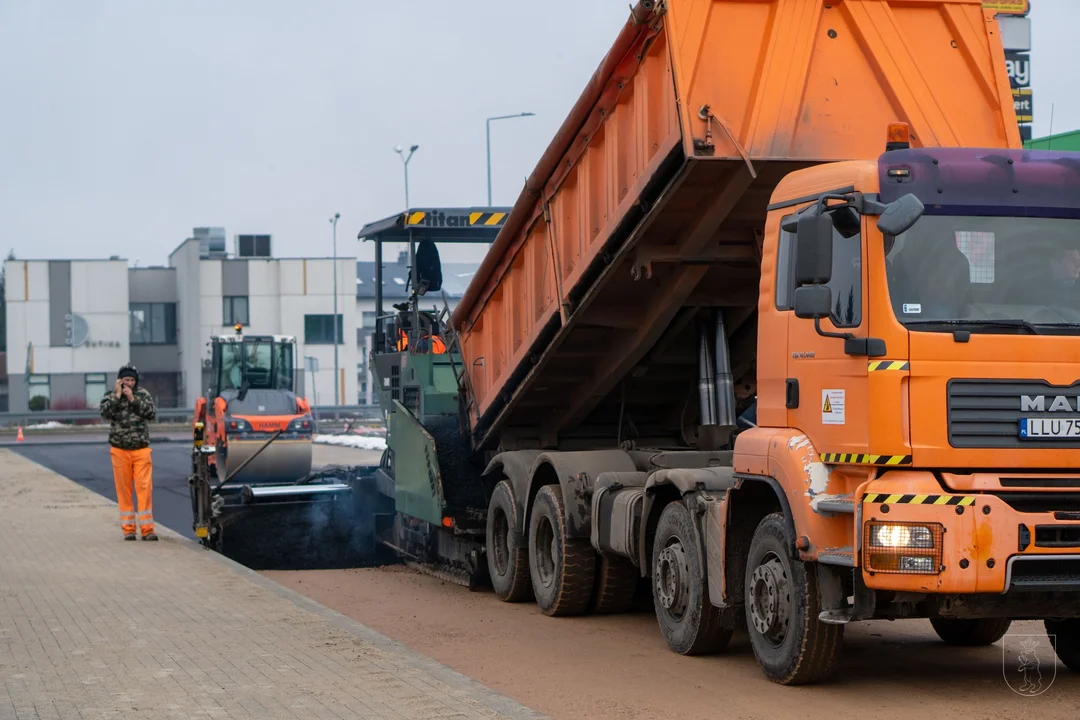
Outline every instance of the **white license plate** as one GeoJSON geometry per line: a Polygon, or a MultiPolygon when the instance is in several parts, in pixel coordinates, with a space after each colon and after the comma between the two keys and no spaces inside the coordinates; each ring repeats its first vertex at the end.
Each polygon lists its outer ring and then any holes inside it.
{"type": "Polygon", "coordinates": [[[1080,419],[1064,418],[1020,418],[1020,437],[1029,439],[1050,438],[1080,438],[1080,419]]]}

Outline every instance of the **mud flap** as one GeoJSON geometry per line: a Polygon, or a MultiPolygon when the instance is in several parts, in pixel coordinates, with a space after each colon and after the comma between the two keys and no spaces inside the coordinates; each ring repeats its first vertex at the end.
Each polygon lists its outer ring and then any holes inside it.
{"type": "Polygon", "coordinates": [[[710,603],[717,607],[725,607],[729,604],[725,600],[726,589],[725,576],[726,564],[725,560],[726,546],[725,540],[727,520],[727,497],[725,492],[721,497],[704,500],[705,552],[710,603]]]}

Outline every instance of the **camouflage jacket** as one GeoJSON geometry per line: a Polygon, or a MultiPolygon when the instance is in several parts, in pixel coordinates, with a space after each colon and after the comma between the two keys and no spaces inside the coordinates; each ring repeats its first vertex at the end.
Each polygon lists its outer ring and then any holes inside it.
{"type": "Polygon", "coordinates": [[[133,400],[129,401],[118,395],[113,391],[109,391],[100,401],[100,411],[103,418],[111,421],[109,436],[110,445],[119,449],[134,450],[150,447],[150,439],[148,423],[156,418],[156,408],[153,398],[149,392],[143,388],[136,386],[133,391],[133,400]]]}

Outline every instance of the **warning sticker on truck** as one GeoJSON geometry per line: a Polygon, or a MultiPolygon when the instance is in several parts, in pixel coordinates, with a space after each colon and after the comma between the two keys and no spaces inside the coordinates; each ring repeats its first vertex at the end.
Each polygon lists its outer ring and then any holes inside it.
{"type": "Polygon", "coordinates": [[[845,424],[845,390],[841,389],[826,389],[822,391],[822,424],[840,425],[845,424]]]}

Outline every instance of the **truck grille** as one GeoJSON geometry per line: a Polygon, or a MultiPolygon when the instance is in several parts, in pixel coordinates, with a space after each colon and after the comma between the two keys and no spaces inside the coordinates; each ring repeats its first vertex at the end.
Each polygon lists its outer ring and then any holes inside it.
{"type": "Polygon", "coordinates": [[[1037,556],[1025,557],[1019,556],[1012,559],[1008,573],[1010,577],[1009,590],[1045,592],[1062,591],[1075,591],[1080,589],[1080,558],[1072,556],[1041,557],[1037,556]]]}
{"type": "Polygon", "coordinates": [[[1026,439],[1020,437],[1020,417],[1080,420],[1080,413],[1075,412],[1080,394],[1080,381],[1064,388],[1040,381],[953,380],[948,383],[948,428],[950,445],[959,448],[1080,448],[1080,438],[1042,439],[1026,439]],[[1021,411],[1023,396],[1044,396],[1046,409],[1050,407],[1056,397],[1063,395],[1073,412],[1064,411],[1056,412],[1021,411]]]}

